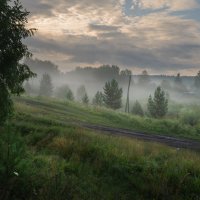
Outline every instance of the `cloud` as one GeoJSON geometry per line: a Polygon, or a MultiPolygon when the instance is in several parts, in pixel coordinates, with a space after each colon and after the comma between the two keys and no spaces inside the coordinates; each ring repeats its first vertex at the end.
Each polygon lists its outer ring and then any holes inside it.
{"type": "Polygon", "coordinates": [[[167,8],[172,11],[178,11],[194,9],[199,7],[199,3],[195,0],[163,0],[141,0],[141,4],[140,4],[142,8],[147,9],[154,9],[167,8]]]}
{"type": "Polygon", "coordinates": [[[23,0],[24,4],[32,13],[29,19],[29,26],[37,28],[38,32],[35,37],[25,41],[33,52],[36,57],[43,59],[48,59],[61,65],[62,69],[67,70],[72,67],[88,65],[107,64],[115,64],[132,68],[144,68],[152,70],[154,72],[165,72],[197,68],[200,64],[199,58],[200,48],[200,21],[193,19],[188,19],[182,16],[170,14],[175,11],[194,9],[199,6],[197,1],[193,0],[188,1],[184,0],[133,0],[131,5],[136,5],[141,13],[143,9],[148,9],[153,10],[143,15],[130,15],[126,14],[127,4],[128,0],[100,0],[84,0],[80,1],[76,0],[40,0],[36,1],[28,0],[23,0]],[[155,13],[155,9],[162,9],[155,13]]]}

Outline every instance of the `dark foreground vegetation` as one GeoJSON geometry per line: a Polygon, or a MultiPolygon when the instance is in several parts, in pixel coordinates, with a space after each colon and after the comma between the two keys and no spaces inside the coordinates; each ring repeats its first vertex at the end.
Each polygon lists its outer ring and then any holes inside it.
{"type": "MultiPolygon", "coordinates": [[[[143,118],[129,116],[105,109],[94,108],[90,107],[86,108],[82,106],[73,103],[59,102],[40,99],[30,99],[25,98],[15,100],[15,105],[16,111],[10,125],[6,125],[1,129],[0,146],[1,157],[0,164],[0,199],[49,199],[121,199],[196,199],[200,198],[200,160],[199,153],[170,148],[156,144],[141,142],[136,140],[97,134],[84,128],[80,128],[76,123],[80,122],[107,123],[117,126],[119,120],[124,123],[123,118],[128,117],[127,123],[137,124],[143,118]]],[[[162,123],[162,121],[152,122],[154,123],[162,123]]]]}

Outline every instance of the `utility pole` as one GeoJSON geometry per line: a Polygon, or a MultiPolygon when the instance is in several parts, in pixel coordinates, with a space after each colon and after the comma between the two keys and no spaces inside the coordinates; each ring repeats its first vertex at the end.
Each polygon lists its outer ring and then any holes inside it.
{"type": "Polygon", "coordinates": [[[129,75],[129,81],[127,94],[127,98],[126,103],[125,112],[129,113],[129,97],[130,87],[132,76],[133,75],[129,75]]]}

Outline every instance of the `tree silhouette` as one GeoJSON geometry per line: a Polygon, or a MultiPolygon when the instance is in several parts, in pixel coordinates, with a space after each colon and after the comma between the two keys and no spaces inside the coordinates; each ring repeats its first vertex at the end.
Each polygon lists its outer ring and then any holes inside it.
{"type": "Polygon", "coordinates": [[[53,87],[52,83],[51,78],[48,74],[44,74],[41,80],[40,85],[40,89],[39,94],[40,96],[44,96],[51,97],[53,92],[53,87]]]}
{"type": "Polygon", "coordinates": [[[178,73],[174,80],[174,89],[179,92],[184,92],[188,90],[186,88],[182,81],[180,73],[178,73]]]}
{"type": "Polygon", "coordinates": [[[78,101],[82,101],[82,100],[86,93],[86,90],[84,85],[81,85],[77,90],[77,99],[78,101]]]}
{"type": "Polygon", "coordinates": [[[82,103],[88,105],[89,103],[89,99],[87,94],[86,92],[82,99],[82,103]]]}
{"type": "Polygon", "coordinates": [[[97,106],[102,106],[103,104],[103,96],[102,92],[98,91],[95,95],[94,99],[93,100],[93,104],[97,106]]]}
{"type": "Polygon", "coordinates": [[[141,116],[144,116],[144,114],[141,104],[137,101],[136,101],[133,106],[132,111],[133,114],[141,116]]]}
{"type": "Polygon", "coordinates": [[[150,82],[150,78],[148,73],[145,69],[139,77],[139,78],[138,82],[139,86],[147,86],[150,82]]]}
{"type": "Polygon", "coordinates": [[[148,101],[148,109],[151,115],[152,116],[157,118],[165,116],[168,110],[168,98],[167,100],[165,92],[160,88],[162,87],[157,87],[157,89],[156,89],[154,94],[154,98],[153,99],[151,95],[150,94],[148,101]]]}
{"type": "Polygon", "coordinates": [[[103,99],[106,106],[113,109],[117,109],[121,108],[122,104],[122,96],[123,92],[121,87],[120,89],[118,83],[114,78],[112,81],[108,82],[107,81],[104,87],[104,97],[103,99]]]}
{"type": "Polygon", "coordinates": [[[69,87],[68,85],[62,85],[64,86],[58,87],[55,91],[55,96],[58,98],[62,99],[66,99],[72,101],[74,100],[74,95],[72,91],[69,87]]]}
{"type": "Polygon", "coordinates": [[[72,90],[71,91],[70,87],[66,93],[66,99],[70,101],[74,101],[74,96],[72,90]]]}
{"type": "Polygon", "coordinates": [[[24,39],[34,34],[35,29],[27,29],[26,25],[28,22],[27,17],[29,13],[25,10],[19,1],[15,1],[11,3],[9,0],[1,0],[0,5],[0,108],[1,112],[0,117],[0,123],[4,122],[11,113],[12,109],[12,101],[10,97],[11,94],[15,94],[19,95],[20,93],[24,92],[23,82],[31,77],[35,76],[35,74],[31,72],[28,66],[24,64],[20,64],[19,61],[26,57],[30,57],[31,55],[28,50],[27,46],[23,44],[24,39]]]}

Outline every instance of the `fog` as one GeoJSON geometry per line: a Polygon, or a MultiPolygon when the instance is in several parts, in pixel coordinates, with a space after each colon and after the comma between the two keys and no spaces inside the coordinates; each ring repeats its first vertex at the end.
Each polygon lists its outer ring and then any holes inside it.
{"type": "MultiPolygon", "coordinates": [[[[90,103],[98,90],[103,92],[103,88],[106,82],[115,79],[118,81],[119,85],[123,90],[123,108],[126,102],[130,71],[125,69],[121,69],[117,66],[113,66],[105,65],[98,68],[87,67],[83,68],[78,67],[74,70],[66,73],[62,73],[56,65],[49,61],[43,61],[35,59],[36,60],[29,59],[24,62],[29,66],[31,70],[37,74],[37,77],[30,79],[28,83],[30,84],[31,90],[30,95],[37,96],[39,95],[40,82],[43,74],[47,74],[51,77],[53,88],[53,92],[52,96],[56,96],[56,92],[60,87],[64,86],[68,86],[72,91],[76,101],[77,99],[77,89],[81,86],[85,86],[86,91],[89,97],[90,103]]],[[[168,98],[171,102],[182,103],[195,104],[199,103],[200,91],[194,87],[194,77],[185,77],[174,75],[175,76],[155,75],[157,76],[148,74],[148,72],[144,70],[140,75],[131,75],[130,96],[130,104],[137,100],[144,104],[147,102],[149,95],[153,95],[155,90],[158,86],[162,87],[166,93],[168,98]]]]}

